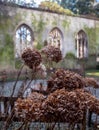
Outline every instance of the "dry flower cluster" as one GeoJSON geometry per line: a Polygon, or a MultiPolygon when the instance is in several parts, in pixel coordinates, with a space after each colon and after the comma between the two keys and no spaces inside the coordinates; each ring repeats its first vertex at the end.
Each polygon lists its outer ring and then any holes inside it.
{"type": "Polygon", "coordinates": [[[58,69],[54,74],[48,81],[48,92],[52,92],[58,89],[60,89],[64,87],[66,89],[71,91],[72,90],[79,88],[80,90],[80,88],[84,88],[86,86],[86,82],[85,82],[83,77],[82,77],[78,74],[70,71],[68,70],[58,69]]]}
{"type": "Polygon", "coordinates": [[[49,46],[45,46],[42,50],[41,52],[46,56],[49,61],[53,61],[57,63],[61,60],[62,60],[62,55],[61,51],[58,47],[47,45],[49,46]]]}
{"type": "MultiPolygon", "coordinates": [[[[27,119],[28,121],[32,121],[51,122],[63,122],[76,123],[81,122],[84,118],[84,112],[88,109],[98,114],[99,114],[99,100],[98,100],[87,91],[84,90],[84,87],[88,86],[89,84],[91,85],[95,85],[96,88],[97,86],[97,85],[95,81],[91,79],[85,78],[84,78],[78,74],[70,71],[69,70],[59,69],[52,75],[52,76],[48,81],[48,90],[47,88],[48,95],[46,96],[40,93],[34,92],[28,97],[24,99],[18,99],[15,104],[15,112],[17,116],[22,118],[23,120],[27,119]]],[[[41,55],[37,51],[29,49],[28,49],[23,52],[22,57],[25,62],[25,64],[31,68],[33,68],[33,66],[38,67],[40,64],[42,60],[41,59],[41,55]]],[[[59,48],[56,48],[52,46],[46,46],[43,50],[42,48],[42,53],[46,55],[47,58],[51,61],[59,62],[62,58],[61,52],[59,48]]]]}
{"type": "MultiPolygon", "coordinates": [[[[75,122],[73,123],[80,122],[83,118],[84,110],[85,106],[84,102],[82,107],[81,102],[77,96],[75,91],[71,92],[69,92],[64,89],[59,89],[61,90],[57,90],[50,94],[46,100],[42,103],[43,115],[42,113],[43,117],[43,121],[52,122],[67,122],[71,123],[75,122]]],[[[42,121],[42,118],[41,119],[42,121]]]]}
{"type": "Polygon", "coordinates": [[[99,83],[93,78],[86,77],[85,79],[87,87],[88,86],[93,86],[95,88],[99,88],[99,83]]]}
{"type": "Polygon", "coordinates": [[[25,63],[30,69],[34,69],[38,66],[39,66],[42,60],[41,55],[38,51],[33,49],[28,48],[25,50],[24,51],[22,54],[22,56],[21,56],[25,63]]]}
{"type": "Polygon", "coordinates": [[[45,96],[39,93],[35,92],[33,92],[28,98],[24,99],[19,98],[16,102],[15,104],[15,108],[16,116],[17,116],[23,119],[27,119],[29,122],[30,120],[34,121],[39,119],[41,105],[45,98],[45,96]]]}
{"type": "Polygon", "coordinates": [[[23,118],[27,118],[29,120],[35,121],[52,122],[62,122],[77,123],[82,121],[83,120],[84,112],[88,109],[89,109],[94,112],[98,114],[99,114],[99,100],[98,100],[93,96],[89,93],[81,89],[77,89],[70,92],[66,90],[63,88],[64,89],[57,90],[50,94],[46,97],[39,93],[35,93],[35,92],[29,97],[26,99],[18,99],[16,103],[15,109],[17,114],[22,117],[23,115],[23,118]]]}
{"type": "Polygon", "coordinates": [[[75,90],[75,91],[77,94],[77,95],[82,103],[82,107],[84,102],[85,102],[86,106],[86,108],[93,112],[97,114],[99,114],[99,100],[97,99],[95,99],[97,98],[90,93],[91,92],[86,91],[83,89],[82,88],[79,92],[79,90],[75,90]]]}

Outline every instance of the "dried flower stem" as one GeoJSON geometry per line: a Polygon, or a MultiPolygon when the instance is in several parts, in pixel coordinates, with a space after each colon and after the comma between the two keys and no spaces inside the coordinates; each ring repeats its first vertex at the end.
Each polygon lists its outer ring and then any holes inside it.
{"type": "Polygon", "coordinates": [[[24,64],[23,64],[18,74],[15,84],[14,84],[12,93],[10,97],[13,97],[17,83],[19,79],[21,73],[24,66],[24,64]]]}

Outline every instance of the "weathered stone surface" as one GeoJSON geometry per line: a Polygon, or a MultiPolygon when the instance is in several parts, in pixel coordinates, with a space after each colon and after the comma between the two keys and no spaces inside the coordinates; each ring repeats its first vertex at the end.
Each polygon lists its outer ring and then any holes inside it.
{"type": "Polygon", "coordinates": [[[99,32],[99,19],[95,19],[89,18],[69,16],[49,12],[35,9],[24,8],[16,7],[10,7],[4,6],[4,10],[8,11],[7,12],[7,16],[0,16],[1,17],[0,24],[0,47],[3,48],[3,51],[1,55],[0,54],[0,59],[2,62],[0,65],[1,68],[7,68],[7,67],[12,65],[14,69],[15,65],[14,61],[15,55],[14,56],[16,41],[15,35],[16,31],[20,25],[24,24],[26,25],[32,30],[34,39],[37,43],[39,43],[43,45],[44,41],[48,39],[49,33],[52,29],[56,27],[61,31],[62,37],[62,52],[64,57],[67,54],[65,53],[72,52],[76,57],[75,41],[75,37],[77,33],[81,30],[82,30],[87,34],[88,40],[88,44],[89,54],[95,54],[98,48],[99,44],[98,42],[99,38],[98,36],[99,32]],[[8,59],[5,61],[6,58],[5,57],[4,55],[8,55],[6,57],[9,57],[10,54],[6,51],[6,53],[4,53],[5,49],[4,49],[9,41],[7,37],[9,36],[11,39],[10,38],[11,45],[9,45],[9,48],[13,50],[13,55],[12,53],[13,59],[10,55],[10,59],[8,59]]]}

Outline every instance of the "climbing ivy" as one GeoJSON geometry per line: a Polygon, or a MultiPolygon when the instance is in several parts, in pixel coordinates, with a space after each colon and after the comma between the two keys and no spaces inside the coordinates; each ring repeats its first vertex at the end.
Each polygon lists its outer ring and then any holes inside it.
{"type": "Polygon", "coordinates": [[[95,54],[96,53],[97,43],[97,39],[96,41],[97,37],[97,36],[96,32],[97,34],[96,28],[90,28],[86,26],[85,25],[84,29],[87,34],[88,38],[89,48],[89,54],[95,54]]]}
{"type": "Polygon", "coordinates": [[[5,63],[6,61],[6,64],[10,64],[11,65],[14,60],[14,48],[13,41],[10,35],[9,34],[5,34],[5,43],[3,44],[5,44],[0,50],[0,59],[1,63],[5,63]]]}
{"type": "Polygon", "coordinates": [[[44,28],[45,27],[47,23],[45,21],[44,23],[43,17],[44,16],[40,15],[40,19],[38,21],[35,15],[33,13],[32,15],[32,25],[34,29],[35,33],[36,31],[37,36],[38,36],[36,40],[39,45],[38,45],[41,49],[40,45],[41,46],[40,44],[42,44],[42,35],[44,28]]]}
{"type": "Polygon", "coordinates": [[[40,15],[40,19],[38,21],[35,15],[33,13],[32,15],[32,25],[37,33],[42,33],[43,30],[46,24],[47,23],[43,21],[43,17],[44,16],[40,15]]]}

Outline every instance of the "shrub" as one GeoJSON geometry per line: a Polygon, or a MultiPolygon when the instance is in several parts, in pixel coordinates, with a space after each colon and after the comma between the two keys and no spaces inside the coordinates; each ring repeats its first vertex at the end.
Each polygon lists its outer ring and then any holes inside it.
{"type": "Polygon", "coordinates": [[[76,58],[74,54],[72,52],[68,52],[65,57],[66,58],[75,59],[76,58]]]}
{"type": "Polygon", "coordinates": [[[65,9],[56,3],[47,1],[43,1],[45,2],[41,2],[41,4],[39,6],[40,8],[50,10],[55,12],[64,14],[69,15],[74,15],[74,13],[68,9],[65,9]]]}

